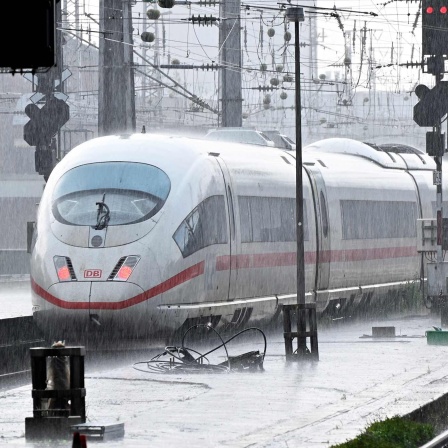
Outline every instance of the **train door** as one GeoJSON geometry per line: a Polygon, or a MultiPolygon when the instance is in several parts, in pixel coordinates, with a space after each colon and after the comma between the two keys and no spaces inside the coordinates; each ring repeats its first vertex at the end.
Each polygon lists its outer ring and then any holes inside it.
{"type": "MultiPolygon", "coordinates": [[[[263,307],[267,314],[273,310],[266,311],[275,301],[270,299],[276,295],[293,294],[296,290],[297,271],[296,267],[297,253],[295,212],[295,170],[293,156],[283,156],[277,152],[267,153],[257,158],[226,158],[226,165],[232,178],[232,187],[235,222],[235,237],[232,243],[232,267],[229,299],[248,299],[264,297],[269,298],[257,307],[259,311],[263,307]]],[[[314,262],[305,265],[305,274],[309,286],[312,282],[308,279],[314,279],[314,262]]],[[[305,237],[305,250],[314,250],[314,237],[309,240],[305,237]]],[[[306,231],[307,216],[311,200],[308,200],[304,218],[306,231]]],[[[307,180],[304,192],[310,198],[310,187],[307,180]]]]}
{"type": "MultiPolygon", "coordinates": [[[[433,180],[432,171],[418,171],[408,171],[408,173],[412,178],[416,187],[416,200],[418,208],[418,218],[435,219],[437,214],[436,207],[436,190],[433,184],[433,180]]],[[[418,268],[419,272],[420,280],[423,283],[426,276],[426,263],[423,251],[419,258],[419,264],[418,268]]],[[[444,210],[446,205],[444,204],[444,210]]]]}
{"type": "Polygon", "coordinates": [[[227,300],[231,297],[230,295],[231,285],[235,284],[237,272],[236,269],[232,269],[232,259],[238,251],[236,236],[236,228],[235,205],[234,191],[229,171],[224,161],[220,157],[216,157],[217,160],[222,172],[224,181],[225,191],[225,196],[228,212],[228,225],[230,237],[229,244],[229,255],[218,257],[215,263],[215,269],[219,271],[228,271],[229,285],[227,296],[227,300]]]}
{"type": "Polygon", "coordinates": [[[330,224],[325,183],[321,172],[316,167],[310,166],[304,166],[310,181],[314,208],[314,214],[316,222],[316,262],[315,291],[329,289],[331,244],[330,237],[330,224]]]}

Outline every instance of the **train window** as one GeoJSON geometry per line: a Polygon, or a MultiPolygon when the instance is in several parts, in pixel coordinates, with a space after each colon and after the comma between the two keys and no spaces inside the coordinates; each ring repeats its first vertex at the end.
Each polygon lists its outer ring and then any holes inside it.
{"type": "Polygon", "coordinates": [[[53,213],[56,219],[65,224],[81,226],[97,226],[98,212],[97,202],[104,202],[109,210],[108,226],[126,225],[140,222],[148,219],[159,211],[167,199],[170,189],[170,180],[164,172],[155,166],[140,163],[118,162],[104,162],[79,166],[65,173],[58,182],[53,193],[53,213]]]}
{"type": "MultiPolygon", "coordinates": [[[[296,202],[295,198],[262,197],[246,196],[238,196],[241,226],[241,241],[246,243],[249,242],[285,242],[296,241],[296,202]]],[[[308,241],[308,232],[306,206],[305,200],[303,204],[304,212],[303,220],[304,222],[304,239],[308,241]]]]}
{"type": "Polygon", "coordinates": [[[416,237],[417,204],[413,202],[395,201],[373,201],[351,200],[340,200],[342,220],[342,231],[343,239],[368,239],[391,238],[411,238],[416,237]]]}
{"type": "Polygon", "coordinates": [[[174,234],[173,238],[178,246],[184,258],[192,254],[205,247],[216,244],[223,244],[227,243],[227,221],[225,211],[225,201],[223,195],[216,195],[206,199],[195,208],[180,225],[174,234]]]}

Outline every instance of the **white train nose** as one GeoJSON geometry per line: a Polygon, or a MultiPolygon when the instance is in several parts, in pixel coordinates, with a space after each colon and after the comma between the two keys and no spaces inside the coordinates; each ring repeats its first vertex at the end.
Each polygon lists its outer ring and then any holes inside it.
{"type": "Polygon", "coordinates": [[[81,310],[122,310],[146,301],[146,297],[142,288],[134,283],[124,282],[68,282],[53,284],[48,290],[48,296],[43,298],[62,309],[81,310]]]}
{"type": "Polygon", "coordinates": [[[71,342],[74,337],[77,342],[83,342],[84,338],[94,337],[98,333],[112,339],[126,335],[142,334],[148,330],[147,296],[142,288],[135,284],[126,282],[66,282],[55,284],[40,294],[43,301],[42,309],[34,314],[36,319],[46,335],[50,337],[59,337],[71,342]],[[58,326],[50,326],[57,321],[65,322],[63,330],[58,326]],[[45,307],[45,302],[54,306],[45,307]]]}

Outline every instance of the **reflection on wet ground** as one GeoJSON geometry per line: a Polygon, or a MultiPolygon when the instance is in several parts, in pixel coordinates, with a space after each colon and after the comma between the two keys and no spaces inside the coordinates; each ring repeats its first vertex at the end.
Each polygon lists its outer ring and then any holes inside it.
{"type": "MultiPolygon", "coordinates": [[[[150,359],[165,347],[159,346],[130,348],[119,351],[88,351],[86,358],[86,401],[88,422],[124,422],[125,438],[108,443],[109,447],[140,446],[163,447],[167,446],[234,447],[327,447],[354,437],[374,420],[407,413],[448,392],[445,379],[448,371],[448,347],[428,345],[424,333],[440,322],[438,316],[422,315],[363,321],[336,322],[319,328],[319,361],[289,362],[285,361],[283,336],[280,328],[269,333],[264,371],[210,374],[159,374],[133,369],[133,363],[150,359]],[[396,337],[372,338],[372,326],[394,326],[396,337]]],[[[26,442],[24,435],[24,418],[32,415],[31,385],[27,384],[1,393],[4,412],[0,415],[0,430],[6,443],[21,446],[37,446],[26,442]]],[[[260,338],[254,336],[228,347],[231,355],[262,348],[260,338]]],[[[189,342],[189,347],[203,353],[217,341],[189,342]]],[[[209,362],[219,362],[226,358],[222,350],[209,362]]],[[[39,446],[59,446],[52,441],[39,446]]]]}

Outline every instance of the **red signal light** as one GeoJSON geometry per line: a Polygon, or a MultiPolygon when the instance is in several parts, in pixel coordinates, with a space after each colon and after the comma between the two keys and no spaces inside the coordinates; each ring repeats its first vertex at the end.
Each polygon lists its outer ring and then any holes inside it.
{"type": "Polygon", "coordinates": [[[448,10],[448,8],[446,6],[442,6],[440,9],[440,13],[443,14],[447,14],[448,10]]]}
{"type": "Polygon", "coordinates": [[[433,14],[434,12],[434,8],[432,6],[428,6],[426,9],[426,13],[429,14],[433,14]]]}

